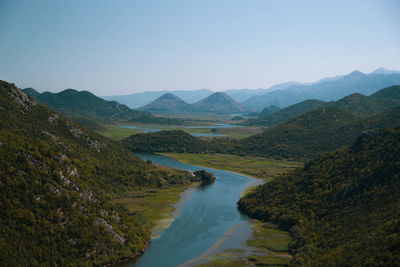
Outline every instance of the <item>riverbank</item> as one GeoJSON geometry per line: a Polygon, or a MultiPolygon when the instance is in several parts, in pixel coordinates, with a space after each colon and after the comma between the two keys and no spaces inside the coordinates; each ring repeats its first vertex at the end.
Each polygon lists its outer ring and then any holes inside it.
{"type": "Polygon", "coordinates": [[[245,157],[227,154],[200,154],[178,153],[162,153],[160,154],[185,163],[228,171],[230,171],[245,175],[258,179],[262,179],[269,182],[275,176],[289,171],[302,165],[301,163],[292,161],[285,161],[255,157],[245,157]]]}
{"type": "Polygon", "coordinates": [[[131,192],[124,196],[113,200],[114,203],[122,205],[130,212],[138,212],[141,214],[152,223],[152,232],[151,237],[152,239],[157,238],[161,235],[162,231],[169,227],[169,226],[179,215],[185,202],[189,199],[191,194],[199,184],[197,183],[193,183],[188,185],[183,185],[171,186],[167,188],[155,188],[144,190],[131,192]]]}

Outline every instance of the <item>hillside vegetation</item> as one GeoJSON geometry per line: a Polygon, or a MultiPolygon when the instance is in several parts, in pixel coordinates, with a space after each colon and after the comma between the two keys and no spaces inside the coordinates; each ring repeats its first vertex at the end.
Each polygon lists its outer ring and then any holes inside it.
{"type": "Polygon", "coordinates": [[[239,140],[239,144],[231,151],[234,153],[240,153],[259,156],[289,159],[294,159],[302,161],[306,160],[349,144],[359,135],[365,130],[377,128],[394,127],[400,125],[400,106],[370,117],[361,118],[350,112],[342,110],[332,106],[328,106],[305,113],[286,122],[267,129],[263,133],[239,140]]]}
{"type": "Polygon", "coordinates": [[[292,238],[289,248],[294,256],[292,263],[297,266],[397,266],[400,261],[400,212],[398,208],[400,204],[399,196],[400,192],[400,128],[383,130],[369,131],[362,134],[351,146],[343,148],[308,162],[305,166],[258,187],[249,193],[238,202],[239,209],[252,217],[265,221],[269,221],[278,224],[281,229],[290,230],[292,238]]]}
{"type": "Polygon", "coordinates": [[[161,170],[141,160],[121,145],[94,133],[39,104],[12,84],[0,80],[0,244],[0,266],[34,266],[45,265],[84,266],[101,265],[132,257],[139,254],[144,248],[150,236],[150,223],[139,214],[130,214],[120,207],[111,204],[111,199],[133,190],[166,186],[179,183],[190,183],[191,176],[187,174],[178,174],[172,171],[161,170]]]}

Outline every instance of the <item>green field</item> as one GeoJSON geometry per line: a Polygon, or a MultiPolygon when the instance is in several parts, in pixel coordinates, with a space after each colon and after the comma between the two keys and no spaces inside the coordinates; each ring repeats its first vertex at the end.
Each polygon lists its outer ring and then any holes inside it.
{"type": "Polygon", "coordinates": [[[281,161],[270,159],[255,157],[245,157],[227,154],[197,154],[179,153],[181,154],[173,153],[163,153],[163,155],[171,157],[182,162],[202,166],[231,171],[266,180],[270,180],[277,175],[300,166],[302,165],[298,162],[286,161],[281,161]]]}

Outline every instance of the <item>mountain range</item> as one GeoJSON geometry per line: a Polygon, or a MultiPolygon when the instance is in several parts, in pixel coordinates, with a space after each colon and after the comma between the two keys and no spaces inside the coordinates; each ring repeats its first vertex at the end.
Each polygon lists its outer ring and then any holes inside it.
{"type": "MultiPolygon", "coordinates": [[[[368,74],[357,71],[355,71],[347,75],[341,75],[324,78],[312,83],[288,82],[274,85],[266,89],[232,89],[223,91],[237,102],[248,108],[260,111],[264,108],[273,105],[283,108],[308,99],[315,99],[323,101],[329,101],[336,100],[353,93],[357,93],[369,95],[382,88],[400,84],[400,71],[389,70],[383,68],[379,68],[373,72],[368,74]]],[[[168,92],[177,96],[190,105],[214,93],[206,88],[201,90],[185,91],[152,91],[127,95],[113,96],[104,96],[103,98],[107,100],[113,100],[126,105],[132,108],[138,108],[147,105],[159,97],[168,92]]]]}
{"type": "Polygon", "coordinates": [[[201,113],[224,114],[232,114],[245,113],[251,110],[244,107],[238,103],[225,93],[221,92],[216,92],[197,102],[192,104],[189,104],[184,101],[171,93],[167,93],[161,96],[155,100],[151,103],[138,109],[140,110],[147,111],[157,113],[201,113]]]}
{"type": "Polygon", "coordinates": [[[167,90],[159,91],[149,91],[131,94],[127,95],[105,96],[102,97],[103,99],[112,101],[116,101],[122,104],[124,104],[133,109],[137,109],[150,103],[156,99],[167,93],[173,94],[180,98],[184,101],[188,103],[193,103],[198,101],[212,94],[213,91],[206,89],[201,89],[197,90],[188,91],[190,90],[174,91],[165,91],[167,90]]]}
{"type": "Polygon", "coordinates": [[[84,119],[102,123],[123,122],[143,122],[166,123],[180,123],[180,121],[155,116],[148,112],[139,111],[130,109],[130,108],[115,101],[107,101],[87,91],[79,91],[72,89],[67,89],[58,93],[45,92],[40,93],[30,87],[22,90],[33,97],[39,102],[45,105],[51,109],[55,110],[75,120],[75,119],[82,123],[84,119]]]}
{"type": "MultiPolygon", "coordinates": [[[[370,116],[394,107],[400,105],[400,86],[393,86],[379,90],[370,96],[367,96],[355,93],[336,101],[327,102],[316,100],[306,100],[288,107],[281,110],[277,110],[274,112],[270,112],[264,115],[264,111],[259,115],[257,119],[248,119],[241,124],[246,125],[253,125],[272,126],[284,122],[289,119],[300,115],[310,110],[324,106],[332,106],[337,107],[343,110],[349,111],[361,117],[370,116]]],[[[266,108],[264,110],[268,110],[271,108],[266,108]]]]}
{"type": "Polygon", "coordinates": [[[283,90],[278,90],[258,96],[253,96],[241,103],[245,106],[261,110],[265,107],[273,105],[283,108],[307,99],[315,99],[323,101],[331,101],[339,99],[350,94],[357,93],[369,95],[383,88],[395,85],[400,85],[400,72],[387,70],[381,68],[369,74],[365,74],[358,71],[354,71],[350,74],[323,79],[317,82],[307,84],[295,84],[287,87],[283,90]]]}

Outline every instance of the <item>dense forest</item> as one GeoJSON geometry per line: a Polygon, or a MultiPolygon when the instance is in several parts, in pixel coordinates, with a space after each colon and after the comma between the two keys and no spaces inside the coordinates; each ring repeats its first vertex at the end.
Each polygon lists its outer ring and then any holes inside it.
{"type": "Polygon", "coordinates": [[[281,229],[290,230],[292,238],[290,245],[290,250],[294,256],[292,263],[299,266],[398,266],[400,259],[400,201],[399,197],[400,191],[400,128],[395,129],[375,130],[364,132],[352,145],[330,153],[323,157],[317,158],[309,162],[302,168],[288,173],[277,178],[270,182],[258,187],[249,193],[238,202],[239,209],[249,215],[264,221],[270,221],[277,224],[281,229]]]}
{"type": "Polygon", "coordinates": [[[143,250],[150,235],[150,223],[139,214],[130,214],[121,207],[111,204],[110,199],[132,190],[166,186],[177,183],[184,184],[190,183],[192,178],[190,174],[158,169],[149,162],[144,162],[120,144],[94,133],[39,104],[12,84],[0,80],[0,253],[0,266],[36,266],[45,264],[51,266],[63,265],[68,266],[103,265],[136,255],[143,250]]]}

